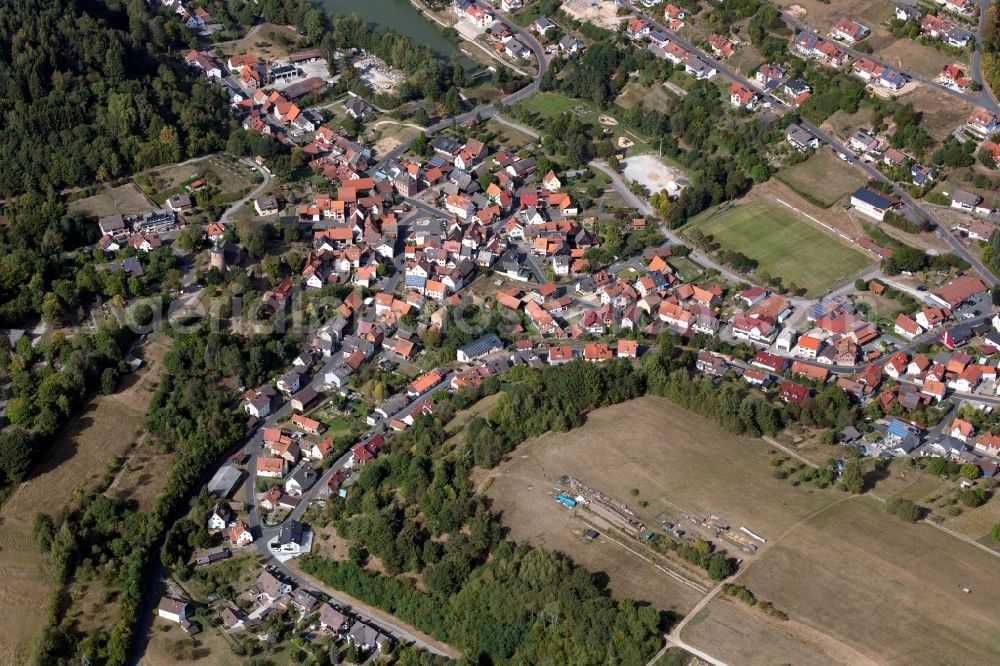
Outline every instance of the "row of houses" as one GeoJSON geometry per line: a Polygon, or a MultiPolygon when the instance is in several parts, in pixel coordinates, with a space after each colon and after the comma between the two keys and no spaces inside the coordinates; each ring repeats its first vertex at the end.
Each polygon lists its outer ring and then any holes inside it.
{"type": "MultiPolygon", "coordinates": [[[[633,17],[626,25],[626,33],[631,39],[648,41],[648,49],[659,58],[667,60],[675,65],[683,65],[686,73],[696,79],[709,79],[717,74],[718,70],[709,63],[703,60],[674,41],[670,40],[667,34],[655,28],[651,23],[639,17],[633,17]]],[[[675,8],[674,14],[683,17],[683,11],[675,8]]],[[[668,24],[671,29],[678,29],[672,25],[668,15],[668,24]]],[[[682,22],[682,18],[672,20],[682,22]]],[[[668,4],[668,9],[674,6],[668,4]]]]}
{"type": "MultiPolygon", "coordinates": [[[[219,614],[220,624],[227,632],[256,631],[271,617],[286,618],[290,621],[297,621],[313,616],[317,619],[311,629],[329,633],[337,641],[343,641],[356,648],[365,660],[375,657],[379,654],[390,649],[395,640],[386,632],[373,623],[354,614],[349,610],[324,599],[321,593],[297,585],[274,568],[266,567],[259,571],[250,585],[240,596],[255,606],[247,613],[236,605],[229,603],[224,604],[219,614]]],[[[269,636],[257,634],[259,639],[266,640],[269,636]]]]}

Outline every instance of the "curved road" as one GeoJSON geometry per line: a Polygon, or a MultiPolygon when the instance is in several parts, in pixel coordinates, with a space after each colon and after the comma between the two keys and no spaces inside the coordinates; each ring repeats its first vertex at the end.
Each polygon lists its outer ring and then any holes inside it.
{"type": "MultiPolygon", "coordinates": [[[[527,98],[536,93],[539,89],[541,79],[548,67],[544,49],[538,41],[527,31],[508,20],[495,10],[497,21],[507,26],[513,33],[519,37],[532,52],[537,62],[537,70],[535,75],[527,85],[500,100],[499,104],[510,105],[527,98]]],[[[436,123],[427,127],[424,133],[429,137],[445,129],[474,118],[478,115],[483,118],[495,118],[498,112],[496,104],[476,106],[471,110],[455,116],[442,119],[436,123]]],[[[376,164],[373,171],[380,169],[389,161],[397,159],[409,149],[411,141],[401,144],[381,157],[376,164]]]]}
{"type": "MultiPolygon", "coordinates": [[[[940,223],[903,189],[872,166],[852,158],[850,163],[863,171],[869,178],[877,180],[888,185],[896,196],[912,210],[913,214],[937,230],[938,234],[950,244],[956,254],[966,260],[988,285],[998,284],[998,280],[961,242],[948,228],[940,223]]],[[[633,15],[641,17],[669,36],[671,40],[710,64],[724,77],[734,82],[759,90],[758,86],[739,73],[704,52],[628,2],[622,4],[632,10],[633,15]]],[[[802,119],[800,124],[840,153],[854,156],[854,153],[826,132],[802,119]]],[[[796,110],[776,97],[768,96],[768,100],[783,113],[796,110]]]]}
{"type": "Polygon", "coordinates": [[[262,167],[252,160],[246,158],[245,163],[259,172],[263,178],[261,183],[244,197],[227,208],[220,217],[219,222],[224,225],[228,223],[229,217],[242,207],[249,201],[257,197],[268,187],[271,177],[269,173],[262,167]]]}

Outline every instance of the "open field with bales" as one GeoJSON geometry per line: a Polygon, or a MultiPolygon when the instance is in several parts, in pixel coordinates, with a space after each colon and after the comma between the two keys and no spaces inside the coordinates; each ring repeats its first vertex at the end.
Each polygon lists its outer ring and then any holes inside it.
{"type": "Polygon", "coordinates": [[[832,206],[865,183],[863,175],[844,161],[839,159],[832,151],[825,148],[818,150],[805,161],[782,170],[776,176],[805,198],[813,200],[819,205],[826,207],[832,206]]]}
{"type": "Polygon", "coordinates": [[[750,203],[733,204],[710,210],[696,217],[687,227],[687,234],[696,228],[706,236],[711,235],[722,249],[741,252],[758,263],[757,270],[781,277],[786,287],[795,285],[806,290],[807,295],[815,296],[822,293],[837,282],[854,274],[872,263],[872,259],[812,225],[796,218],[784,207],[766,202],[758,201],[750,203]]]}
{"type": "Polygon", "coordinates": [[[515,540],[525,540],[565,553],[589,569],[607,574],[611,590],[617,594],[651,602],[663,610],[687,611],[702,595],[670,578],[619,544],[603,538],[587,544],[578,534],[585,525],[554,500],[560,476],[570,475],[604,494],[625,501],[646,525],[658,526],[657,517],[665,512],[716,515],[737,528],[743,526],[765,536],[782,532],[806,516],[836,500],[837,496],[775,479],[770,472],[771,448],[763,441],[735,437],[663,399],[649,397],[595,411],[585,426],[567,433],[548,434],[522,444],[486,479],[480,480],[515,540]],[[620,428],[624,420],[629,423],[627,436],[620,428]]]}

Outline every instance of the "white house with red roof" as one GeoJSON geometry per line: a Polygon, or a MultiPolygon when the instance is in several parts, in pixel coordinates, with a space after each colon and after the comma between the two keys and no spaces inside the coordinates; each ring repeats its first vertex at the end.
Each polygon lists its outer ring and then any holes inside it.
{"type": "Polygon", "coordinates": [[[754,91],[742,83],[733,83],[730,89],[730,104],[737,108],[741,108],[752,109],[756,104],[758,97],[754,91]]]}
{"type": "Polygon", "coordinates": [[[869,32],[868,28],[865,26],[847,19],[841,18],[830,31],[829,36],[852,44],[864,38],[869,32]]]}
{"type": "Polygon", "coordinates": [[[980,135],[988,135],[997,130],[999,121],[997,116],[991,112],[981,107],[973,110],[966,124],[967,128],[980,135]]]}

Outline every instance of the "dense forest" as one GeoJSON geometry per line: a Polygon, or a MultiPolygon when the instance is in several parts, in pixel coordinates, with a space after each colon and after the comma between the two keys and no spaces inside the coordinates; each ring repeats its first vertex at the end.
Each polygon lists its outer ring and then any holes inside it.
{"type": "Polygon", "coordinates": [[[222,147],[230,127],[221,93],[187,70],[180,59],[171,55],[191,46],[191,32],[172,16],[153,14],[149,4],[140,0],[8,0],[0,5],[0,78],[0,123],[5,130],[0,137],[0,154],[17,167],[0,170],[0,196],[111,180],[131,172],[222,147]]]}

